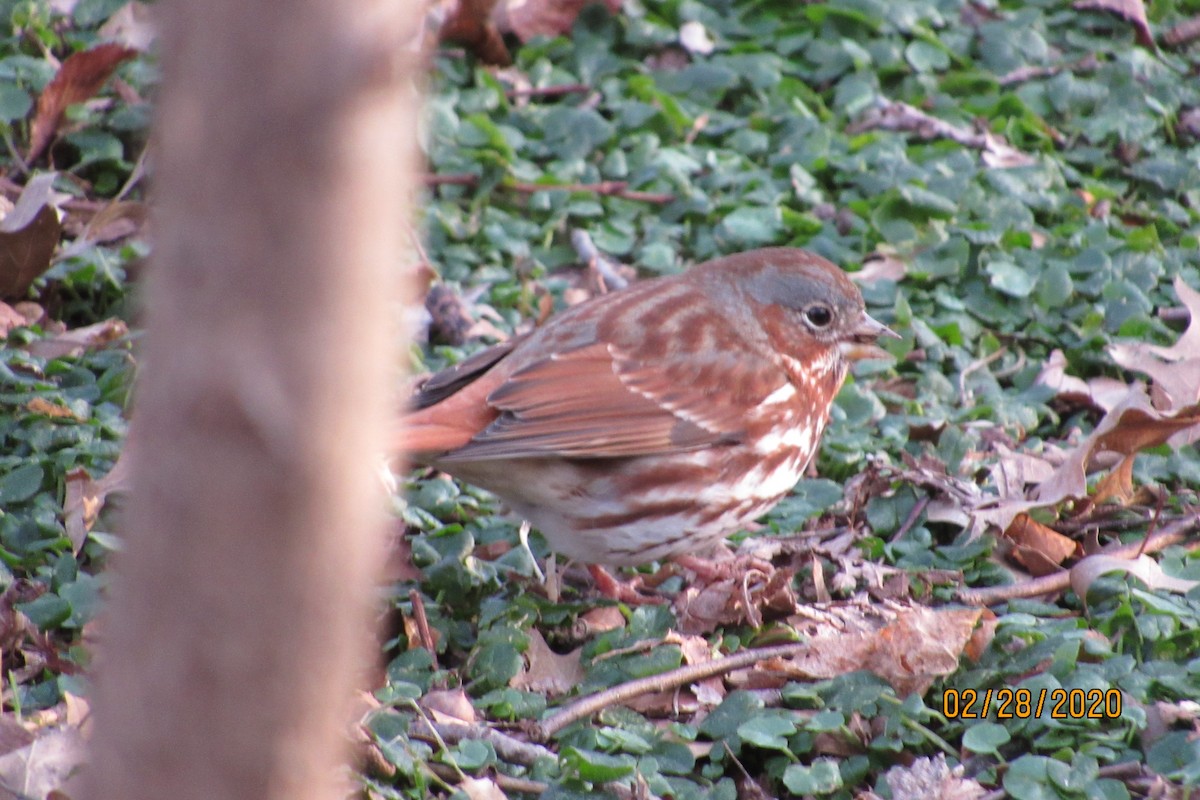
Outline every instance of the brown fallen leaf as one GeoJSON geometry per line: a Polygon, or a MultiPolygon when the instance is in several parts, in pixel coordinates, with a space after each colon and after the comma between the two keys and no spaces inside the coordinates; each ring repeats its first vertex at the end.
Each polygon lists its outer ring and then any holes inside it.
{"type": "Polygon", "coordinates": [[[1111,13],[1125,20],[1133,27],[1138,43],[1157,52],[1157,47],[1147,19],[1144,3],[1140,0],[1076,0],[1072,7],[1078,10],[1097,10],[1111,13]]]}
{"type": "Polygon", "coordinates": [[[1128,384],[1112,378],[1098,377],[1086,381],[1066,373],[1067,362],[1064,352],[1056,349],[1052,353],[1035,380],[1037,384],[1048,386],[1056,391],[1056,397],[1066,402],[1091,406],[1103,411],[1109,411],[1128,394],[1132,387],[1128,384]]]}
{"type": "Polygon", "coordinates": [[[882,246],[864,259],[861,269],[857,272],[849,273],[849,277],[856,282],[861,284],[870,285],[882,280],[897,282],[903,279],[908,270],[908,263],[902,259],[894,252],[890,252],[882,246]]]}
{"type": "Polygon", "coordinates": [[[990,470],[989,477],[1001,497],[1023,497],[1026,486],[1036,484],[1047,479],[1054,473],[1056,466],[1044,457],[1030,453],[1011,450],[1003,445],[997,444],[994,449],[999,458],[990,470]]]}
{"type": "Polygon", "coordinates": [[[1149,397],[1143,392],[1133,390],[1102,419],[1095,429],[1068,453],[1062,464],[1036,486],[1029,497],[1023,495],[983,497],[969,509],[973,534],[978,535],[990,524],[1005,531],[1019,514],[1037,508],[1055,506],[1068,499],[1085,500],[1088,508],[1098,503],[1130,496],[1132,492],[1132,459],[1138,452],[1170,441],[1174,443],[1181,436],[1193,437],[1200,434],[1200,404],[1178,409],[1170,413],[1163,413],[1154,408],[1149,397]],[[1089,500],[1087,492],[1087,474],[1109,467],[1117,467],[1099,483],[1097,495],[1089,500]]]}
{"type": "Polygon", "coordinates": [[[20,789],[20,797],[46,797],[57,791],[62,796],[78,796],[80,768],[86,763],[86,744],[79,729],[64,726],[51,728],[39,732],[37,738],[29,744],[0,757],[0,786],[20,789]]]}
{"type": "Polygon", "coordinates": [[[31,341],[26,348],[31,354],[40,358],[52,359],[77,356],[88,350],[98,349],[127,336],[129,332],[127,325],[120,319],[112,318],[95,324],[65,331],[49,338],[31,341]]]}
{"type": "Polygon", "coordinates": [[[63,222],[64,233],[77,239],[71,246],[81,249],[96,243],[107,243],[141,234],[149,216],[149,208],[146,204],[134,201],[113,201],[91,208],[80,203],[67,204],[68,215],[63,222]]]}
{"type": "Polygon", "coordinates": [[[53,204],[53,183],[57,173],[41,173],[30,179],[13,209],[0,223],[0,297],[19,298],[25,294],[36,279],[50,267],[53,253],[58,244],[61,230],[58,211],[53,204]]]}
{"type": "Polygon", "coordinates": [[[1175,291],[1190,313],[1189,325],[1173,346],[1164,347],[1141,343],[1112,345],[1108,349],[1114,361],[1123,367],[1149,376],[1160,391],[1155,404],[1160,410],[1171,411],[1200,402],[1200,293],[1177,278],[1174,285],[1175,291]]]}
{"type": "Polygon", "coordinates": [[[53,402],[43,397],[35,397],[26,403],[24,408],[31,413],[57,419],[72,419],[78,421],[82,421],[71,409],[53,402]]]}
{"type": "MultiPolygon", "coordinates": [[[[18,304],[12,306],[0,301],[0,338],[5,338],[15,328],[28,326],[36,323],[37,319],[32,319],[19,307],[26,304],[18,304]]],[[[39,312],[38,319],[42,316],[39,312]]]]}
{"type": "MultiPolygon", "coordinates": [[[[501,0],[493,9],[492,18],[500,32],[512,32],[523,42],[527,42],[538,36],[554,37],[569,33],[577,17],[583,9],[598,0],[501,0]]],[[[622,5],[621,0],[599,0],[613,14],[619,13],[622,5]]]]}
{"type": "Polygon", "coordinates": [[[86,540],[87,534],[97,518],[102,502],[99,498],[96,485],[85,468],[77,468],[67,473],[64,504],[64,523],[67,536],[72,544],[73,551],[78,555],[86,540]]]}
{"type": "Polygon", "coordinates": [[[783,567],[771,570],[767,575],[757,569],[746,570],[743,574],[725,576],[712,580],[693,580],[676,598],[673,604],[680,632],[690,634],[705,634],[722,625],[748,624],[759,628],[765,620],[782,617],[793,612],[800,603],[793,585],[795,569],[783,567]]]}
{"type": "MultiPolygon", "coordinates": [[[[1103,418],[1090,435],[1073,450],[1060,468],[1036,489],[1035,498],[1040,505],[1052,505],[1068,498],[1083,498],[1087,496],[1086,479],[1089,468],[1101,454],[1112,453],[1122,457],[1130,457],[1145,449],[1163,444],[1174,435],[1200,424],[1200,404],[1178,409],[1169,415],[1156,410],[1144,394],[1132,392],[1103,418]]],[[[1131,486],[1109,487],[1113,490],[1131,491],[1131,486]]],[[[1121,472],[1121,478],[1131,477],[1131,472],[1121,472]]]]}
{"type": "Polygon", "coordinates": [[[764,662],[762,667],[790,677],[817,678],[823,679],[858,670],[869,670],[891,684],[900,696],[916,693],[923,695],[937,678],[954,672],[981,616],[981,609],[933,609],[917,606],[903,609],[892,619],[877,630],[853,633],[827,631],[825,635],[813,638],[807,652],[790,659],[764,662]]]}
{"type": "Polygon", "coordinates": [[[573,628],[573,635],[576,640],[583,640],[589,638],[593,635],[621,628],[626,625],[626,619],[617,606],[599,606],[579,615],[573,628]]]}
{"type": "Polygon", "coordinates": [[[106,21],[98,30],[99,35],[106,41],[118,43],[142,52],[148,52],[156,39],[157,29],[152,20],[152,9],[146,4],[135,0],[123,6],[106,21]]]}
{"type": "Polygon", "coordinates": [[[39,96],[34,117],[30,129],[30,146],[25,160],[32,162],[44,152],[57,132],[66,110],[69,106],[89,99],[97,93],[121,63],[137,55],[137,51],[119,44],[108,43],[99,45],[89,50],[74,53],[63,61],[54,77],[39,96]]]}
{"type": "MultiPolygon", "coordinates": [[[[670,630],[663,640],[665,644],[677,644],[681,649],[684,664],[689,665],[710,662],[714,657],[712,647],[705,638],[695,635],[684,635],[670,630]]],[[[718,675],[693,683],[690,687],[698,703],[702,706],[711,708],[720,704],[726,695],[724,682],[718,675]]]]}
{"type": "Polygon", "coordinates": [[[1016,517],[1004,533],[1014,544],[1013,556],[1034,575],[1039,577],[1059,570],[1063,561],[1075,555],[1078,548],[1074,541],[1049,527],[1038,522],[1023,512],[1016,517]]]}
{"type": "Polygon", "coordinates": [[[29,745],[36,739],[36,735],[19,722],[11,715],[0,715],[0,756],[13,752],[29,745]]]}
{"type": "Polygon", "coordinates": [[[964,648],[964,654],[973,662],[978,662],[982,657],[994,638],[995,632],[999,623],[999,618],[990,609],[984,608],[980,622],[973,631],[969,640],[964,648]]]}
{"type": "Polygon", "coordinates": [[[493,18],[493,10],[498,0],[442,0],[434,4],[432,12],[441,18],[440,25],[436,26],[439,40],[455,42],[467,48],[485,63],[500,66],[509,66],[513,61],[493,18]]]}
{"type": "Polygon", "coordinates": [[[465,691],[460,688],[447,690],[431,690],[422,697],[420,702],[422,707],[434,714],[438,721],[445,719],[473,724],[479,720],[478,714],[465,691]]]}
{"type": "Polygon", "coordinates": [[[529,647],[525,655],[526,667],[510,680],[511,688],[522,689],[554,696],[567,693],[583,681],[585,673],[580,660],[581,647],[563,655],[554,652],[547,644],[538,629],[531,629],[528,634],[529,647]]]}
{"type": "Polygon", "coordinates": [[[129,491],[128,459],[119,458],[111,470],[98,480],[93,480],[87,470],[81,467],[67,472],[64,505],[64,526],[75,553],[79,553],[100,512],[106,503],[109,495],[129,491]]]}
{"type": "Polygon", "coordinates": [[[1139,579],[1151,590],[1158,589],[1181,593],[1185,593],[1198,586],[1200,582],[1178,578],[1166,574],[1157,561],[1145,554],[1130,560],[1108,555],[1092,555],[1083,559],[1069,570],[1072,589],[1086,608],[1087,602],[1087,595],[1093,583],[1102,576],[1114,572],[1123,572],[1139,579]]]}

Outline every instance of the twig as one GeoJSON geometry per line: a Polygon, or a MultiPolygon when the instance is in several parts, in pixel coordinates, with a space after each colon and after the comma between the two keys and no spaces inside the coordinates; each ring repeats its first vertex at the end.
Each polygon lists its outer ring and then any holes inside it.
{"type": "Polygon", "coordinates": [[[752,665],[762,660],[799,655],[809,650],[808,643],[793,643],[784,645],[746,650],[716,660],[685,666],[660,674],[627,682],[576,701],[560,710],[536,726],[532,734],[544,742],[566,726],[611,705],[618,704],[647,693],[672,689],[714,676],[752,665]]]}
{"type": "Polygon", "coordinates": [[[1166,500],[1166,496],[1165,492],[1158,492],[1156,507],[1155,511],[1151,520],[1145,537],[1142,542],[1142,547],[1136,555],[1139,557],[1144,554],[1146,544],[1157,529],[1161,521],[1161,517],[1166,500]]]}
{"type": "Polygon", "coordinates": [[[959,377],[959,390],[965,406],[973,404],[973,396],[968,390],[966,386],[966,380],[970,374],[983,368],[993,363],[1005,355],[1008,351],[1007,344],[987,356],[976,360],[963,369],[959,377]]]}
{"type": "Polygon", "coordinates": [[[428,621],[422,597],[417,589],[412,589],[409,593],[409,598],[412,605],[414,620],[416,624],[422,647],[428,651],[432,660],[432,666],[435,671],[439,670],[436,651],[436,647],[428,621]]]}
{"type": "Polygon", "coordinates": [[[1140,512],[1137,508],[1130,507],[1123,510],[1116,506],[1101,506],[1090,513],[1075,519],[1065,519],[1055,523],[1055,528],[1061,533],[1067,534],[1094,527],[1099,531],[1118,531],[1145,525],[1149,519],[1149,514],[1140,512]],[[1139,516],[1127,518],[1117,518],[1114,514],[1122,510],[1139,514],[1139,516]]]}
{"type": "MultiPolygon", "coordinates": [[[[628,189],[628,183],[624,181],[605,181],[589,184],[572,183],[568,184],[545,184],[507,181],[499,184],[497,188],[503,188],[525,194],[547,191],[585,192],[616,197],[629,200],[658,204],[665,204],[676,200],[673,194],[646,192],[628,189]]],[[[471,173],[462,173],[442,174],[426,174],[422,181],[428,186],[453,185],[474,186],[479,183],[480,177],[471,173]]]]}
{"type": "Polygon", "coordinates": [[[1157,316],[1162,320],[1168,322],[1188,322],[1191,317],[1190,310],[1185,306],[1180,306],[1176,307],[1167,307],[1158,309],[1157,316]]]}
{"type": "Polygon", "coordinates": [[[929,495],[923,495],[910,511],[903,523],[890,540],[893,544],[901,539],[912,529],[930,501],[929,495]]]}
{"type": "MultiPolygon", "coordinates": [[[[540,795],[549,789],[549,785],[539,781],[513,777],[497,772],[486,776],[500,789],[515,793],[540,795]]],[[[445,765],[434,762],[430,762],[423,765],[448,783],[455,784],[461,789],[462,785],[452,769],[445,765]]],[[[451,786],[447,788],[455,788],[451,786]]]]}
{"type": "Polygon", "coordinates": [[[588,233],[584,229],[577,228],[572,230],[570,240],[578,255],[597,275],[602,291],[618,290],[627,287],[629,282],[618,273],[613,262],[605,256],[601,254],[588,233]]]}
{"type": "Polygon", "coordinates": [[[1047,66],[1028,66],[1015,69],[1007,73],[999,79],[1000,86],[1005,87],[1031,80],[1053,77],[1064,70],[1074,73],[1093,72],[1099,67],[1098,59],[1092,53],[1080,59],[1063,64],[1058,64],[1047,66]]]}
{"type": "Polygon", "coordinates": [[[505,96],[510,98],[523,97],[556,97],[576,93],[585,93],[591,91],[593,87],[584,84],[576,83],[541,87],[523,87],[510,89],[505,91],[505,96]]]}
{"type": "Polygon", "coordinates": [[[149,146],[144,146],[129,176],[111,202],[115,203],[123,200],[146,174],[146,163],[149,151],[149,146]]]}
{"type": "Polygon", "coordinates": [[[412,733],[414,737],[455,744],[464,740],[472,740],[485,741],[491,744],[499,757],[508,762],[529,766],[544,758],[555,759],[555,753],[540,745],[522,741],[485,725],[449,722],[434,722],[423,718],[414,723],[412,733]]]}
{"type": "Polygon", "coordinates": [[[953,124],[931,115],[909,104],[880,98],[846,129],[848,133],[860,133],[876,129],[910,133],[924,140],[947,139],[968,148],[979,150],[987,166],[1026,166],[1036,162],[1033,157],[1016,149],[1001,136],[986,130],[974,130],[953,124]]]}
{"type": "Polygon", "coordinates": [[[1186,45],[1200,37],[1200,16],[1189,19],[1173,27],[1163,35],[1163,40],[1168,46],[1175,47],[1186,45]]]}
{"type": "MultiPolygon", "coordinates": [[[[1011,599],[1032,597],[1064,590],[1070,586],[1070,570],[1059,572],[1026,581],[1021,583],[976,589],[967,588],[959,591],[957,596],[960,601],[969,605],[989,605],[1011,599]]],[[[1154,553],[1173,545],[1183,543],[1191,532],[1200,529],[1200,514],[1193,514],[1173,521],[1151,536],[1139,541],[1101,550],[1099,554],[1113,557],[1131,559],[1142,553],[1154,553]]]]}
{"type": "Polygon", "coordinates": [[[10,128],[5,125],[2,130],[4,143],[15,166],[19,174],[24,175],[28,175],[30,171],[29,166],[18,151],[12,137],[10,128]]]}
{"type": "Polygon", "coordinates": [[[430,733],[433,740],[446,758],[447,764],[454,772],[460,782],[468,779],[459,766],[456,760],[449,751],[449,747],[445,738],[427,715],[424,709],[414,700],[409,700],[408,705],[418,716],[421,722],[423,722],[430,733]]]}

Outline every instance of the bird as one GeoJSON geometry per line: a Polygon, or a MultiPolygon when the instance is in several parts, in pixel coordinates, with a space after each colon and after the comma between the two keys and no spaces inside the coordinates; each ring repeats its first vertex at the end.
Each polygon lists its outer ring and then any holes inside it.
{"type": "Polygon", "coordinates": [[[415,460],[494,493],[519,517],[541,532],[555,553],[586,565],[624,567],[702,554],[767,512],[793,489],[813,457],[851,360],[888,356],[875,341],[899,335],[867,314],[861,292],[844,271],[826,259],[800,248],[768,247],[716,258],[674,275],[642,280],[558,312],[536,329],[490,347],[427,379],[416,391],[396,428],[396,442],[415,460]]]}

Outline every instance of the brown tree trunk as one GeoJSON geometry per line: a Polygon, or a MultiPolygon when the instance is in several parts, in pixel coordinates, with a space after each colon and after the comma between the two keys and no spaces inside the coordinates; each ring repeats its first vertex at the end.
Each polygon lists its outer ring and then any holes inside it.
{"type": "Polygon", "coordinates": [[[92,799],[332,798],[339,795],[338,765],[346,756],[349,701],[367,651],[368,609],[381,553],[382,493],[376,472],[394,374],[402,250],[414,170],[415,58],[409,37],[418,9],[410,0],[287,0],[276,2],[170,0],[159,4],[164,75],[155,136],[157,235],[148,295],[147,333],[137,397],[126,551],[118,560],[111,601],[102,629],[94,705],[97,726],[87,787],[92,799]]]}

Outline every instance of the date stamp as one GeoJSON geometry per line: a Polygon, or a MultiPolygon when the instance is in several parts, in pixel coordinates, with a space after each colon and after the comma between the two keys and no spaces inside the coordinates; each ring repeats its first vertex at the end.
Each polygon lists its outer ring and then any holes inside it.
{"type": "Polygon", "coordinates": [[[1042,718],[1045,713],[1050,719],[1071,720],[1085,720],[1089,719],[1108,720],[1119,718],[1122,712],[1122,693],[1116,689],[1031,689],[1006,687],[979,691],[972,689],[946,689],[942,696],[942,714],[950,719],[1012,719],[1042,718]]]}

